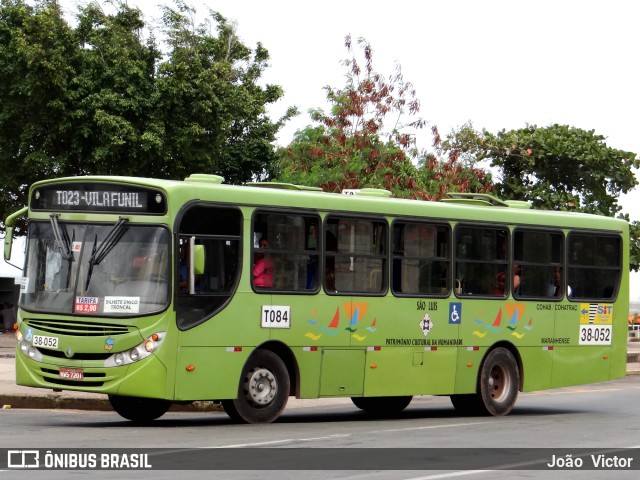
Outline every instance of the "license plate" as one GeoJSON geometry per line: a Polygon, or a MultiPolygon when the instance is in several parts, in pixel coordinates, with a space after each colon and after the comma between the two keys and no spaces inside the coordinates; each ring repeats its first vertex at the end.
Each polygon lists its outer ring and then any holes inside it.
{"type": "Polygon", "coordinates": [[[61,379],[72,380],[83,380],[83,369],[66,368],[62,367],[59,370],[59,375],[61,379]]]}
{"type": "Polygon", "coordinates": [[[36,347],[40,347],[52,349],[58,349],[58,337],[54,337],[38,335],[33,335],[32,345],[36,347]]]}

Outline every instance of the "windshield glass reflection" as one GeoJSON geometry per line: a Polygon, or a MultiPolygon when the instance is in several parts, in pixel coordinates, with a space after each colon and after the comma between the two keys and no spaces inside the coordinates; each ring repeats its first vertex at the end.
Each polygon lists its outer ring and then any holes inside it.
{"type": "Polygon", "coordinates": [[[20,297],[21,306],[27,310],[43,312],[86,314],[111,316],[148,314],[162,310],[168,304],[170,259],[169,252],[169,232],[164,228],[152,226],[132,226],[120,221],[113,225],[92,225],[65,223],[53,219],[48,223],[32,223],[29,228],[25,277],[25,286],[20,297]]]}

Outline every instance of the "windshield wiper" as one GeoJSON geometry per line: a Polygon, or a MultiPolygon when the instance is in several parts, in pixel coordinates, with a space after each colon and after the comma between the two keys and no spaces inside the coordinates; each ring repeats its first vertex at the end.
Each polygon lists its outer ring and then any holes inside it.
{"type": "Polygon", "coordinates": [[[73,239],[69,239],[68,233],[66,228],[61,228],[58,222],[58,214],[51,214],[51,224],[54,237],[62,256],[68,263],[65,287],[65,289],[69,289],[70,279],[71,265],[74,260],[73,252],[70,247],[75,238],[75,229],[73,233],[73,239]]]}
{"type": "Polygon", "coordinates": [[[73,260],[73,254],[70,247],[71,243],[66,228],[62,229],[58,222],[58,214],[50,214],[52,229],[56,243],[64,259],[70,262],[74,261],[73,260]]]}
{"type": "Polygon", "coordinates": [[[128,220],[127,218],[121,217],[120,218],[99,246],[97,246],[97,233],[95,237],[91,256],[89,260],[89,267],[85,289],[88,290],[94,265],[100,264],[108,254],[119,241],[126,231],[125,224],[128,220]]]}

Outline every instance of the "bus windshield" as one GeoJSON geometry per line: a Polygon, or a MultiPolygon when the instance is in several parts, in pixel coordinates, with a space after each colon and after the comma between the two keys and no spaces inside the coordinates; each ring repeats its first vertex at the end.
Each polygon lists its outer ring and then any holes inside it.
{"type": "Polygon", "coordinates": [[[86,224],[58,222],[57,217],[52,216],[50,222],[34,222],[29,226],[25,273],[25,285],[20,297],[20,306],[26,310],[51,313],[123,316],[155,313],[165,308],[169,299],[169,231],[157,226],[132,226],[121,220],[114,224],[86,224]]]}

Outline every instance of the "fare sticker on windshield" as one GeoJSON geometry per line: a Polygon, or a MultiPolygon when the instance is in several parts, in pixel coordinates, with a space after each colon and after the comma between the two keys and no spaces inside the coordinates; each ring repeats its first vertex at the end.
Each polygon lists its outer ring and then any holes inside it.
{"type": "Polygon", "coordinates": [[[105,296],[104,305],[104,313],[119,313],[130,314],[139,313],[140,301],[140,297],[107,296],[105,296]]]}
{"type": "Polygon", "coordinates": [[[88,313],[90,314],[98,312],[98,297],[75,296],[74,313],[88,313]]]}

